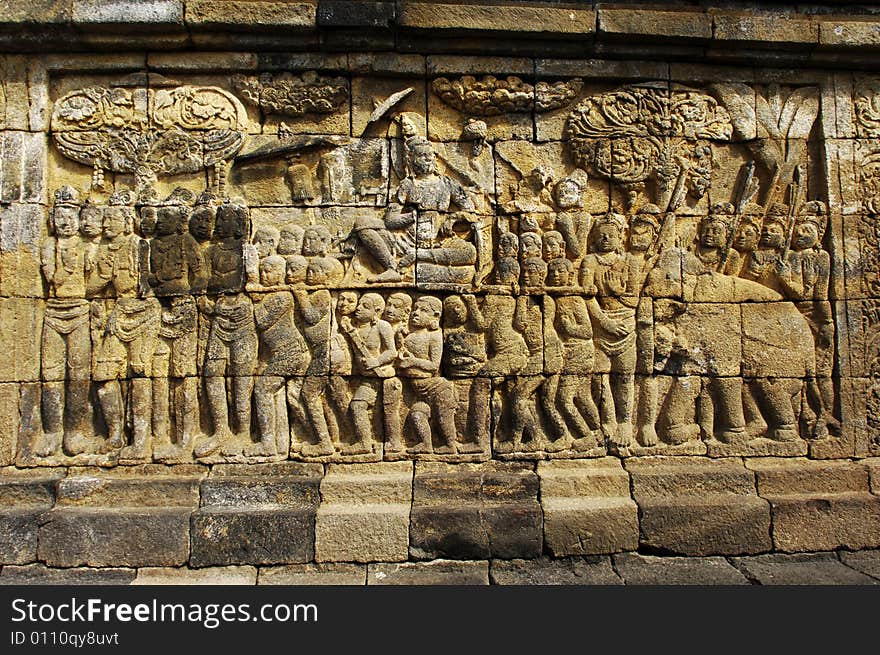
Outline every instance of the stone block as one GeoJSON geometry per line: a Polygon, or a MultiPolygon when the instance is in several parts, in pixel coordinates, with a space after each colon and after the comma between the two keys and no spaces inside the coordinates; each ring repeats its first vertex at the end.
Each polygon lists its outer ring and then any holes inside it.
{"type": "Polygon", "coordinates": [[[766,585],[831,585],[878,584],[876,580],[843,564],[831,553],[806,553],[793,555],[781,554],[768,554],[751,557],[731,558],[731,562],[748,578],[759,584],[766,585]]]}
{"type": "Polygon", "coordinates": [[[180,53],[150,52],[147,57],[147,66],[152,70],[208,73],[229,71],[240,72],[258,69],[258,56],[254,53],[224,52],[194,52],[180,53]]]}
{"type": "Polygon", "coordinates": [[[532,560],[519,559],[509,560],[491,560],[490,565],[490,579],[492,584],[503,585],[617,585],[624,584],[612,567],[610,557],[572,557],[560,559],[541,558],[532,560]]]}
{"type": "Polygon", "coordinates": [[[35,0],[31,2],[23,3],[19,0],[0,0],[0,24],[6,24],[19,26],[24,23],[66,23],[70,21],[72,16],[72,0],[35,0]]]}
{"type": "Polygon", "coordinates": [[[235,0],[188,0],[186,4],[185,21],[190,27],[202,28],[243,27],[258,25],[267,28],[302,29],[315,27],[316,11],[316,2],[294,2],[253,0],[249,1],[235,0]]]}
{"type": "Polygon", "coordinates": [[[396,564],[384,563],[368,565],[367,585],[489,585],[489,563],[485,561],[451,561],[442,559],[428,562],[411,562],[396,564]]]}
{"type": "Polygon", "coordinates": [[[319,27],[332,28],[366,28],[373,29],[390,27],[395,19],[395,2],[375,2],[371,1],[351,2],[343,0],[320,0],[317,9],[316,22],[319,27]]]}
{"type": "Polygon", "coordinates": [[[0,564],[27,564],[35,561],[37,557],[38,536],[41,517],[45,514],[46,510],[4,507],[0,509],[0,564]]]}
{"type": "Polygon", "coordinates": [[[639,35],[664,38],[712,39],[712,17],[701,11],[668,11],[638,8],[639,9],[601,7],[598,16],[598,32],[622,37],[639,35]]]}
{"type": "Polygon", "coordinates": [[[540,556],[542,548],[542,512],[538,499],[538,479],[531,465],[513,462],[488,462],[484,464],[449,464],[418,462],[416,468],[410,530],[410,556],[416,559],[453,558],[459,559],[526,558],[540,556]]]}
{"type": "Polygon", "coordinates": [[[26,564],[36,561],[39,529],[43,515],[51,508],[54,502],[56,482],[63,476],[63,472],[52,470],[18,470],[11,468],[0,469],[0,564],[26,564]]]}
{"type": "Polygon", "coordinates": [[[196,567],[241,564],[263,565],[308,562],[314,558],[315,515],[320,498],[319,487],[323,469],[320,465],[288,462],[275,464],[215,466],[210,476],[202,482],[202,505],[192,516],[192,549],[191,566],[196,567]]]}
{"type": "Polygon", "coordinates": [[[255,585],[257,581],[257,568],[250,566],[220,566],[201,569],[153,567],[140,568],[137,572],[137,576],[131,584],[135,585],[255,585]]]}
{"type": "Polygon", "coordinates": [[[624,553],[613,556],[615,568],[626,585],[746,585],[750,582],[722,557],[661,557],[642,555],[634,553],[624,553]]]}
{"type": "Polygon", "coordinates": [[[595,32],[596,12],[588,9],[576,8],[535,7],[508,5],[488,5],[471,3],[453,4],[449,3],[401,2],[397,22],[401,27],[436,30],[440,29],[526,32],[550,32],[556,34],[568,34],[587,35],[595,32]]]}
{"type": "Polygon", "coordinates": [[[182,24],[184,9],[184,0],[74,0],[72,10],[72,18],[75,23],[94,25],[122,25],[137,24],[142,27],[152,25],[167,27],[168,25],[182,24]]]}
{"type": "Polygon", "coordinates": [[[30,586],[47,585],[62,585],[66,586],[81,585],[128,585],[136,578],[137,570],[129,568],[51,568],[41,564],[31,564],[24,566],[4,566],[0,572],[0,585],[26,585],[30,586]]]}
{"type": "Polygon", "coordinates": [[[791,494],[826,494],[869,491],[869,479],[870,469],[863,462],[822,460],[818,461],[801,458],[749,458],[744,461],[747,468],[755,471],[758,493],[763,497],[791,494]]]}
{"type": "Polygon", "coordinates": [[[7,417],[0,425],[0,466],[7,466],[13,463],[15,459],[20,425],[19,414],[19,398],[20,392],[19,385],[15,383],[1,383],[0,388],[0,416],[7,417]]]}
{"type": "Polygon", "coordinates": [[[819,45],[845,47],[868,47],[880,44],[880,22],[864,20],[835,20],[831,18],[819,21],[819,45]]]}
{"type": "Polygon", "coordinates": [[[861,463],[867,467],[869,471],[870,491],[875,494],[880,495],[880,457],[874,457],[861,460],[861,463]]]}
{"type": "Polygon", "coordinates": [[[640,512],[640,543],[643,547],[666,553],[698,556],[755,553],[771,550],[769,504],[756,495],[753,472],[747,470],[740,459],[704,460],[688,457],[628,459],[625,466],[632,476],[634,497],[640,512]]]}
{"type": "Polygon", "coordinates": [[[361,586],[366,584],[367,566],[362,564],[344,563],[311,563],[259,568],[258,585],[336,585],[361,586]]]}
{"type": "Polygon", "coordinates": [[[880,580],[880,550],[864,550],[855,552],[839,551],[838,555],[842,563],[864,574],[880,580]]]}
{"type": "Polygon", "coordinates": [[[382,561],[405,561],[408,557],[410,510],[412,499],[413,464],[408,462],[331,465],[321,483],[322,502],[317,512],[315,528],[315,561],[354,561],[359,562],[382,561]]]}
{"type": "Polygon", "coordinates": [[[556,556],[602,554],[637,549],[639,537],[638,508],[630,496],[629,477],[618,460],[614,458],[604,458],[596,460],[561,460],[539,463],[537,471],[541,484],[541,501],[544,517],[544,540],[549,553],[556,556]]]}
{"type": "Polygon", "coordinates": [[[714,29],[714,39],[721,41],[744,41],[767,42],[775,44],[785,43],[798,44],[814,44],[818,42],[818,24],[806,17],[799,17],[788,15],[757,15],[753,13],[742,14],[720,13],[713,15],[714,29]]]}
{"type": "Polygon", "coordinates": [[[51,566],[69,567],[82,566],[180,566],[189,558],[189,522],[191,510],[187,508],[125,508],[65,507],[55,509],[43,516],[39,539],[38,558],[51,566]]]}
{"type": "Polygon", "coordinates": [[[204,467],[193,465],[168,466],[149,464],[111,469],[79,467],[71,468],[68,476],[58,483],[58,506],[85,506],[110,508],[119,507],[185,507],[195,509],[199,503],[199,482],[208,473],[204,467]]]}

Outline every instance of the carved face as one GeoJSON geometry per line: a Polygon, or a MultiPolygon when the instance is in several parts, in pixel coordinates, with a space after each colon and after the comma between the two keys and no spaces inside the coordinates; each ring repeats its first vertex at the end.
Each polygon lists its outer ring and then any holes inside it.
{"type": "Polygon", "coordinates": [[[764,225],[759,244],[763,247],[777,249],[783,246],[785,240],[784,227],[779,223],[775,222],[771,222],[764,225]]]}
{"type": "Polygon", "coordinates": [[[407,296],[403,296],[396,294],[388,298],[383,317],[384,319],[392,323],[405,322],[410,312],[412,304],[411,299],[407,296]]]}
{"type": "Polygon", "coordinates": [[[804,250],[814,248],[818,243],[818,231],[815,225],[811,223],[804,222],[799,224],[795,229],[792,246],[796,250],[804,250]]]}
{"type": "Polygon", "coordinates": [[[547,265],[541,258],[529,258],[524,262],[523,269],[523,273],[524,285],[532,287],[539,287],[544,285],[547,274],[547,265]]]}
{"type": "Polygon", "coordinates": [[[521,236],[521,249],[523,258],[541,257],[542,251],[542,244],[540,236],[536,233],[532,232],[527,232],[521,236]]]}
{"type": "Polygon", "coordinates": [[[417,149],[413,152],[411,165],[415,176],[420,177],[432,174],[436,169],[436,165],[435,154],[432,148],[425,146],[417,149]]]}
{"type": "Polygon", "coordinates": [[[182,212],[177,207],[171,206],[158,208],[156,216],[156,225],[155,229],[157,234],[161,236],[168,236],[176,233],[180,224],[182,216],[182,212]]]}
{"type": "Polygon", "coordinates": [[[733,244],[735,249],[740,252],[749,252],[754,251],[757,247],[759,237],[759,233],[757,227],[750,223],[744,223],[739,229],[733,244]]]}
{"type": "Polygon", "coordinates": [[[53,208],[53,218],[54,230],[57,236],[62,237],[70,237],[75,235],[79,229],[79,211],[77,207],[60,205],[53,208]]]}
{"type": "Polygon", "coordinates": [[[571,180],[563,180],[556,185],[554,191],[554,195],[557,207],[562,210],[569,209],[580,206],[581,202],[581,190],[578,184],[571,180]]]}
{"type": "Polygon", "coordinates": [[[642,221],[637,220],[632,223],[629,235],[629,243],[631,251],[643,252],[649,249],[654,242],[655,234],[653,227],[649,224],[642,221]]]}
{"type": "Polygon", "coordinates": [[[302,245],[302,254],[307,257],[318,256],[325,256],[330,249],[331,241],[331,237],[326,228],[320,228],[316,226],[307,228],[304,233],[302,245]]]}
{"type": "Polygon", "coordinates": [[[189,221],[189,226],[190,232],[194,238],[201,242],[210,240],[212,234],[214,229],[215,219],[215,212],[210,206],[200,206],[195,209],[192,214],[189,221]]]}
{"type": "Polygon", "coordinates": [[[377,318],[381,310],[379,304],[372,299],[369,294],[366,294],[360,298],[354,312],[354,318],[361,323],[367,323],[372,321],[377,318]]]}
{"type": "Polygon", "coordinates": [[[127,232],[126,227],[126,223],[125,210],[120,207],[109,207],[104,211],[103,224],[103,232],[105,237],[112,240],[118,236],[127,232]]]}
{"type": "Polygon", "coordinates": [[[548,286],[568,286],[570,283],[570,276],[571,272],[566,264],[567,260],[560,258],[554,260],[548,265],[547,280],[548,286]]]}
{"type": "Polygon", "coordinates": [[[596,250],[601,253],[605,253],[619,251],[621,247],[621,236],[620,232],[616,226],[608,223],[598,225],[596,229],[595,244],[596,250]]]}
{"type": "Polygon", "coordinates": [[[353,314],[357,305],[357,294],[353,292],[343,292],[339,294],[337,302],[337,311],[342,316],[347,316],[353,314]]]}
{"type": "Polygon", "coordinates": [[[543,253],[545,260],[549,261],[557,258],[564,257],[565,249],[563,237],[560,233],[553,231],[544,234],[543,241],[543,253]]]}
{"type": "Polygon", "coordinates": [[[277,248],[278,253],[284,255],[296,255],[301,254],[304,230],[298,226],[287,226],[281,230],[277,248]]]}
{"type": "Polygon", "coordinates": [[[415,329],[426,328],[432,328],[436,323],[439,318],[439,313],[426,298],[421,298],[414,304],[410,318],[410,323],[415,329]]]}
{"type": "Polygon", "coordinates": [[[155,207],[150,206],[146,206],[141,208],[139,215],[140,221],[140,233],[145,237],[149,237],[153,235],[156,228],[157,218],[157,211],[155,207]]]}
{"type": "Polygon", "coordinates": [[[444,319],[447,325],[452,326],[462,325],[467,319],[467,308],[463,300],[460,296],[449,296],[444,300],[443,307],[443,313],[444,319]]]}
{"type": "Polygon", "coordinates": [[[715,220],[710,220],[703,223],[701,231],[701,235],[700,239],[703,246],[709,248],[721,248],[726,245],[727,231],[725,226],[722,222],[715,220]]]}
{"type": "Polygon", "coordinates": [[[286,277],[285,279],[287,284],[298,284],[305,282],[307,273],[308,261],[305,257],[298,255],[295,255],[286,257],[286,277]]]}
{"type": "Polygon", "coordinates": [[[80,230],[83,235],[88,238],[94,238],[102,234],[103,218],[103,212],[101,208],[93,205],[84,205],[80,213],[80,230]]]}
{"type": "Polygon", "coordinates": [[[218,239],[235,238],[240,238],[243,234],[247,216],[247,212],[245,208],[232,204],[224,204],[219,207],[217,211],[214,232],[214,237],[218,239]]]}
{"type": "Polygon", "coordinates": [[[499,237],[498,250],[499,257],[517,257],[519,249],[519,242],[517,236],[510,232],[506,232],[499,237]]]}
{"type": "Polygon", "coordinates": [[[306,273],[306,284],[310,286],[322,286],[328,283],[330,271],[330,265],[322,258],[312,260],[309,264],[306,273]]]}
{"type": "Polygon", "coordinates": [[[280,285],[284,282],[286,266],[283,259],[270,256],[262,261],[260,265],[260,281],[263,286],[268,287],[272,287],[280,285]]]}
{"type": "Polygon", "coordinates": [[[276,234],[269,230],[261,229],[256,231],[253,238],[253,243],[261,259],[274,255],[276,252],[278,238],[276,234]]]}

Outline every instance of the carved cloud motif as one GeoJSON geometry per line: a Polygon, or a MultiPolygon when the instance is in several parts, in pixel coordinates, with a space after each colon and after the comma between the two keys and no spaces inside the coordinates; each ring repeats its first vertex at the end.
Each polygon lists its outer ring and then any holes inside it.
{"type": "Polygon", "coordinates": [[[233,76],[233,84],[247,99],[268,114],[295,116],[307,114],[332,114],[347,104],[349,96],[347,81],[344,77],[323,77],[312,71],[298,75],[283,73],[278,75],[264,74],[257,77],[239,75],[233,76]]]}
{"type": "Polygon", "coordinates": [[[63,155],[80,163],[119,173],[150,174],[168,174],[191,173],[233,157],[243,144],[247,128],[246,110],[235,97],[220,88],[184,86],[171,89],[158,89],[90,87],[73,91],[57,101],[53,112],[51,127],[55,144],[63,155]]]}
{"type": "Polygon", "coordinates": [[[527,113],[533,110],[542,113],[566,106],[573,100],[583,87],[583,81],[579,78],[553,83],[541,82],[533,86],[514,76],[501,79],[488,75],[480,79],[466,75],[454,81],[444,77],[435,79],[432,84],[433,91],[444,103],[466,114],[473,116],[494,116],[512,113],[527,113]]]}

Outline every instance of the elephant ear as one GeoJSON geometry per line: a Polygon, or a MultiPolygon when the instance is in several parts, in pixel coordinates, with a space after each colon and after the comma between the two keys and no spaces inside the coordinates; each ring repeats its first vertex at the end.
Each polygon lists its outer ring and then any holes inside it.
{"type": "Polygon", "coordinates": [[[819,109],[819,89],[815,87],[803,87],[795,91],[790,95],[782,109],[778,122],[779,131],[781,135],[788,139],[804,140],[808,138],[817,117],[819,109]]]}
{"type": "Polygon", "coordinates": [[[726,108],[730,116],[735,135],[742,140],[749,141],[756,138],[756,131],[755,94],[753,89],[743,83],[715,83],[708,87],[709,92],[726,108]]]}

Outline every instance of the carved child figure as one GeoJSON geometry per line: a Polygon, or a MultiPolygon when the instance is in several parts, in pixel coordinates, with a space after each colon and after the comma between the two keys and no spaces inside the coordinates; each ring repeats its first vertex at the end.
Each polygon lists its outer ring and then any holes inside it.
{"type": "Polygon", "coordinates": [[[416,300],[410,318],[410,329],[397,353],[397,367],[401,376],[406,378],[414,393],[416,401],[410,410],[408,418],[420,442],[409,452],[422,453],[456,454],[456,434],[455,417],[456,397],[453,383],[440,375],[443,346],[443,336],[439,326],[443,303],[434,296],[423,296],[416,300]],[[436,419],[440,438],[444,445],[434,450],[429,416],[433,413],[436,419]]]}
{"type": "MultiPolygon", "coordinates": [[[[338,259],[328,254],[332,244],[332,236],[326,227],[317,225],[306,228],[304,232],[302,247],[302,254],[309,261],[309,265],[318,260],[322,261],[320,266],[322,270],[321,277],[326,280],[323,284],[330,286],[334,286],[342,280],[344,273],[343,265],[338,259]]],[[[314,282],[309,282],[307,273],[306,283],[311,286],[315,286],[314,282]]]]}

